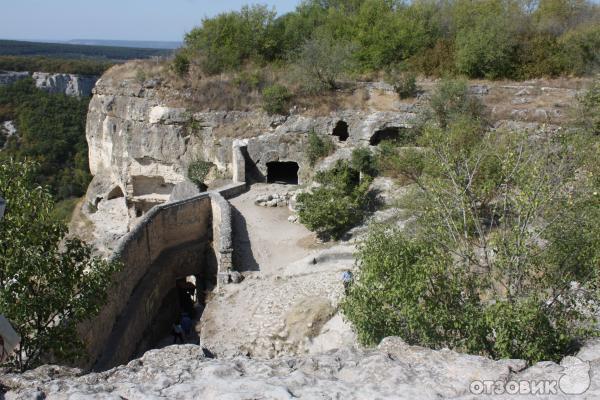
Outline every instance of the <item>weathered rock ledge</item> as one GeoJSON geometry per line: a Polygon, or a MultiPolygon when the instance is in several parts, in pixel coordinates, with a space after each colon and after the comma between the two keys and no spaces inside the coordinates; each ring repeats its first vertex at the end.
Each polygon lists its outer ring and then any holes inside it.
{"type": "Polygon", "coordinates": [[[387,338],[374,350],[340,349],[312,356],[288,357],[266,360],[238,357],[227,359],[210,359],[205,356],[202,348],[194,345],[172,346],[148,352],[141,358],[105,372],[82,375],[79,370],[53,366],[45,366],[21,375],[17,374],[0,377],[0,384],[5,386],[4,400],[31,399],[148,399],[152,398],[203,399],[425,399],[453,398],[457,399],[494,398],[597,399],[600,395],[600,343],[592,342],[578,353],[577,357],[567,357],[560,363],[542,362],[528,368],[523,360],[505,360],[495,361],[477,356],[461,354],[447,350],[435,351],[415,346],[409,346],[397,338],[387,338]],[[548,395],[517,395],[504,393],[496,396],[479,395],[472,382],[498,381],[510,388],[508,382],[549,381],[548,395]],[[569,395],[564,392],[586,391],[578,395],[569,395]]]}

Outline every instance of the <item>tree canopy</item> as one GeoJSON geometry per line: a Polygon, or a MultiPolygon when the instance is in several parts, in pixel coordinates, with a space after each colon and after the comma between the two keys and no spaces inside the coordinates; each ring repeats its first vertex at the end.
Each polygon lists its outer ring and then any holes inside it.
{"type": "Polygon", "coordinates": [[[275,11],[264,6],[245,6],[239,11],[224,13],[212,18],[203,19],[200,26],[192,30],[185,38],[185,53],[200,63],[206,73],[211,74],[238,69],[245,63],[265,64],[274,62],[303,61],[301,48],[319,38],[318,43],[348,43],[353,49],[347,64],[353,72],[378,71],[401,64],[428,75],[464,74],[473,78],[524,78],[565,74],[582,74],[597,71],[600,61],[600,7],[590,0],[483,0],[475,2],[468,0],[423,0],[408,2],[396,0],[305,0],[293,12],[277,17],[275,11]]]}
{"type": "Polygon", "coordinates": [[[0,223],[0,313],[9,319],[22,338],[19,350],[9,363],[21,370],[32,368],[49,359],[60,360],[73,360],[82,354],[83,348],[76,331],[77,324],[98,312],[106,297],[106,291],[117,266],[93,256],[91,247],[76,238],[68,238],[66,225],[53,217],[54,200],[48,190],[36,183],[37,167],[36,163],[5,160],[0,165],[0,195],[5,198],[7,207],[4,218],[0,223]]]}

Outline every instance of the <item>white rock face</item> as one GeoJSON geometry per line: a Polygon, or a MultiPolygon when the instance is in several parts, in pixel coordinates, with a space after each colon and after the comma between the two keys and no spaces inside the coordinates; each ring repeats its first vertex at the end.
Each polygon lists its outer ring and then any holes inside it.
{"type": "Polygon", "coordinates": [[[22,72],[4,71],[0,71],[0,85],[9,85],[21,79],[24,79],[29,77],[31,73],[27,72],[22,72]]]}
{"type": "Polygon", "coordinates": [[[71,74],[55,74],[39,72],[34,72],[32,75],[37,88],[53,93],[61,93],[69,96],[82,97],[90,97],[93,89],[98,78],[89,76],[83,76],[71,74]]]}
{"type": "Polygon", "coordinates": [[[0,85],[9,85],[19,80],[31,77],[34,80],[36,87],[51,93],[61,93],[70,96],[83,97],[87,97],[91,96],[94,87],[98,78],[94,76],[87,76],[71,74],[61,74],[38,72],[0,72],[0,85]]]}
{"type": "Polygon", "coordinates": [[[436,351],[408,345],[398,338],[387,338],[374,350],[339,349],[315,355],[264,360],[241,357],[226,359],[207,359],[201,347],[193,345],[172,346],[148,352],[141,358],[106,372],[81,375],[79,371],[61,367],[45,366],[21,375],[0,375],[0,383],[8,389],[4,400],[39,399],[159,399],[323,399],[365,400],[376,399],[496,399],[596,399],[600,397],[600,373],[599,342],[592,342],[581,351],[576,359],[569,357],[560,364],[545,361],[528,368],[523,360],[506,360],[494,361],[482,357],[462,354],[447,350],[436,351]],[[555,391],[544,396],[504,394],[492,396],[473,394],[473,382],[487,381],[507,385],[525,380],[530,381],[547,380],[555,391]],[[568,391],[584,389],[584,393],[570,395],[568,391]]]}

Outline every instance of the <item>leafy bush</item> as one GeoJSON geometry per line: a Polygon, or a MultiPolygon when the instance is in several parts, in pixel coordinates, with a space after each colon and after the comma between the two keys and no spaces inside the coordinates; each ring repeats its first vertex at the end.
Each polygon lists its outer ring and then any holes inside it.
{"type": "Polygon", "coordinates": [[[307,40],[301,47],[295,61],[296,66],[301,75],[304,89],[308,92],[315,92],[322,89],[336,90],[339,85],[339,79],[353,68],[353,64],[352,55],[354,48],[349,42],[337,41],[326,35],[321,34],[314,38],[307,40]]]}
{"type": "Polygon", "coordinates": [[[318,135],[314,130],[311,130],[308,135],[307,157],[311,166],[314,166],[319,159],[328,156],[333,151],[334,147],[333,143],[329,137],[322,137],[318,135]]]}
{"type": "Polygon", "coordinates": [[[467,82],[463,80],[443,79],[437,86],[430,97],[429,104],[431,115],[426,115],[427,119],[431,120],[443,128],[447,127],[453,120],[464,117],[481,122],[485,122],[485,108],[479,99],[469,93],[469,88],[467,82]]]}
{"type": "Polygon", "coordinates": [[[600,204],[597,199],[599,184],[591,161],[598,156],[598,145],[588,136],[540,137],[533,142],[526,133],[487,132],[476,122],[456,117],[446,128],[428,126],[420,140],[425,150],[406,149],[398,155],[397,169],[417,186],[414,233],[407,233],[385,226],[374,229],[361,247],[358,256],[360,271],[342,307],[346,316],[354,325],[363,344],[374,344],[386,336],[399,335],[409,343],[438,348],[447,347],[497,358],[522,358],[532,361],[561,359],[575,342],[593,334],[596,324],[600,275],[596,267],[600,254],[600,204]]]}
{"type": "Polygon", "coordinates": [[[8,201],[5,216],[0,225],[0,312],[9,319],[22,338],[20,347],[15,356],[9,359],[9,364],[21,370],[29,369],[39,365],[44,357],[50,354],[60,361],[74,360],[84,351],[75,328],[80,322],[95,315],[105,301],[112,275],[119,267],[93,256],[91,247],[77,239],[67,238],[67,227],[63,222],[53,217],[54,204],[50,192],[34,183],[38,173],[33,163],[8,160],[0,165],[0,194],[8,201]]]}
{"type": "Polygon", "coordinates": [[[288,103],[292,96],[287,87],[280,85],[276,84],[265,88],[262,93],[263,103],[263,108],[267,113],[272,114],[286,114],[288,109],[288,103]]]}
{"type": "Polygon", "coordinates": [[[201,26],[186,34],[185,41],[187,49],[202,56],[201,64],[205,72],[209,74],[216,74],[228,70],[239,68],[246,61],[268,61],[274,58],[278,41],[278,37],[274,22],[276,13],[265,6],[255,5],[253,6],[245,6],[238,12],[222,13],[213,18],[204,18],[201,26]]]}
{"type": "Polygon", "coordinates": [[[370,149],[365,147],[361,147],[353,150],[351,157],[351,164],[352,168],[361,173],[369,176],[373,176],[377,175],[377,171],[375,159],[370,149]]]}
{"type": "Polygon", "coordinates": [[[190,61],[188,57],[182,52],[178,52],[175,56],[173,60],[172,67],[174,71],[178,76],[183,77],[189,73],[190,65],[190,61]]]}
{"type": "Polygon", "coordinates": [[[577,123],[580,127],[589,132],[596,135],[600,135],[600,79],[596,79],[588,90],[584,94],[580,96],[576,109],[577,113],[576,117],[577,119],[577,123]]]}
{"type": "Polygon", "coordinates": [[[210,171],[215,165],[211,162],[200,160],[198,160],[191,163],[188,167],[188,178],[197,185],[201,188],[206,187],[204,182],[210,171]]]}
{"type": "Polygon", "coordinates": [[[418,91],[416,80],[416,76],[413,72],[404,71],[403,72],[392,74],[388,79],[393,86],[395,91],[398,95],[400,99],[404,99],[414,97],[417,95],[418,91]]]}
{"type": "Polygon", "coordinates": [[[318,233],[322,238],[340,239],[349,229],[362,221],[369,205],[368,193],[371,179],[367,177],[361,181],[358,172],[349,167],[347,162],[338,161],[333,169],[317,173],[315,180],[322,185],[309,192],[299,194],[297,207],[300,220],[307,228],[318,233]]]}

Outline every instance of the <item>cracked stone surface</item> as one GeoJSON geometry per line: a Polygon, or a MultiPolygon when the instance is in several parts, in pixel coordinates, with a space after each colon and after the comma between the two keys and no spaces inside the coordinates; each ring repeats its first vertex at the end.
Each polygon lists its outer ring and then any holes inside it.
{"type": "Polygon", "coordinates": [[[243,356],[224,359],[207,359],[201,347],[193,345],[180,345],[147,352],[143,357],[108,371],[83,375],[78,370],[52,366],[45,366],[23,374],[0,376],[0,383],[6,387],[5,400],[40,399],[215,399],[434,399],[446,398],[465,399],[491,398],[506,399],[525,398],[548,399],[597,399],[600,395],[600,342],[591,342],[574,357],[566,357],[561,364],[542,362],[528,368],[523,360],[506,360],[494,361],[478,356],[461,354],[448,350],[437,351],[408,345],[398,338],[385,338],[377,349],[360,349],[344,348],[314,355],[281,357],[274,359],[254,359],[243,356]],[[527,380],[555,380],[556,394],[540,395],[474,395],[471,391],[471,382],[486,380],[503,383],[527,380]],[[563,378],[583,378],[587,390],[582,394],[570,395],[563,392],[577,387],[563,378]],[[585,369],[574,370],[574,365],[585,369]]]}

